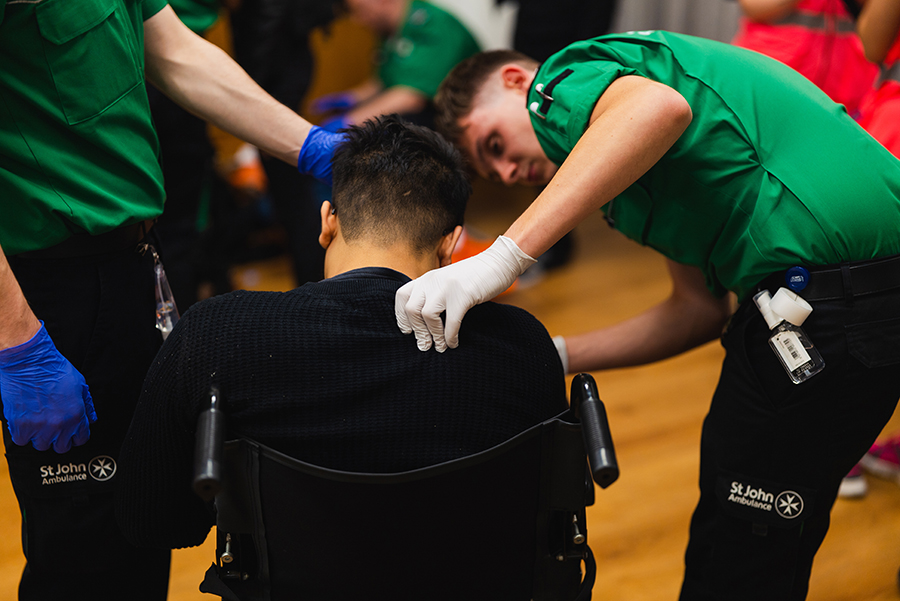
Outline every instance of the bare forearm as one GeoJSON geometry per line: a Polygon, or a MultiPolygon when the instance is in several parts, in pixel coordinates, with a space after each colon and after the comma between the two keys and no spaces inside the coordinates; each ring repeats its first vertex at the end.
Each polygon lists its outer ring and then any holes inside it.
{"type": "Polygon", "coordinates": [[[291,164],[296,164],[300,151],[311,125],[289,108],[275,100],[250,78],[242,68],[220,49],[192,33],[178,21],[170,7],[165,7],[161,12],[145,22],[145,44],[146,72],[148,80],[184,108],[224,130],[291,164]]]}
{"type": "Polygon", "coordinates": [[[669,261],[669,269],[673,279],[673,291],[665,301],[632,318],[611,326],[583,334],[565,337],[570,373],[641,365],[677,355],[718,337],[731,312],[731,301],[730,297],[716,298],[705,287],[703,277],[699,270],[669,261]]]}
{"type": "Polygon", "coordinates": [[[880,63],[885,59],[894,41],[900,33],[900,0],[867,0],[864,4],[857,23],[857,29],[864,48],[866,58],[873,63],[880,63]]]}
{"type": "Polygon", "coordinates": [[[692,323],[686,320],[679,309],[670,306],[670,300],[633,318],[605,328],[577,335],[565,337],[570,373],[627,367],[646,364],[674,356],[717,338],[721,334],[722,323],[717,319],[698,320],[692,323]]]}
{"type": "Polygon", "coordinates": [[[3,309],[0,313],[0,349],[8,348],[28,341],[36,334],[40,327],[40,323],[31,310],[9,265],[2,248],[0,248],[0,305],[3,309]]]}
{"type": "Polygon", "coordinates": [[[413,89],[402,86],[395,86],[381,92],[352,110],[346,115],[351,123],[361,123],[367,119],[381,115],[395,113],[402,114],[419,112],[427,105],[427,98],[421,93],[413,89]]]}
{"type": "Polygon", "coordinates": [[[354,87],[347,90],[353,97],[358,104],[369,100],[384,89],[380,81],[374,77],[370,77],[369,79],[354,87]]]}
{"type": "Polygon", "coordinates": [[[766,22],[774,21],[786,16],[792,12],[800,0],[738,0],[745,16],[753,21],[766,22]]]}

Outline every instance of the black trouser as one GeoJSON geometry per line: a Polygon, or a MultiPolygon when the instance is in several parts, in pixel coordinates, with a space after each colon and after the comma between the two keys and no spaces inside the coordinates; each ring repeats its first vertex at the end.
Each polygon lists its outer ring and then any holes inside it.
{"type": "Polygon", "coordinates": [[[894,411],[900,392],[897,365],[900,361],[900,289],[863,296],[811,303],[814,310],[802,327],[825,360],[825,369],[803,384],[793,384],[768,344],[770,332],[751,298],[740,306],[722,340],[727,353],[720,378],[702,433],[700,479],[701,498],[693,516],[681,600],[800,600],[806,597],[812,561],[828,529],[830,513],[841,479],[870,447],[894,411]]]}
{"type": "Polygon", "coordinates": [[[169,551],[137,548],[124,540],[115,523],[113,504],[118,455],[147,371],[162,340],[155,326],[155,302],[152,258],[130,250],[79,259],[52,259],[9,257],[9,263],[36,316],[43,321],[57,349],[86,377],[98,418],[88,443],[63,454],[13,444],[4,421],[3,434],[11,479],[23,514],[23,547],[27,562],[19,588],[20,600],[46,601],[56,599],[101,601],[126,599],[163,600],[167,594],[169,551]]]}

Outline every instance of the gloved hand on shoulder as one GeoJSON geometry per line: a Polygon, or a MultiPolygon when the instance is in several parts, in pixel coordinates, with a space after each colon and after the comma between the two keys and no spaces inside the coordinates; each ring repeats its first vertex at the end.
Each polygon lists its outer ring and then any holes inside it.
{"type": "Polygon", "coordinates": [[[509,287],[517,277],[536,261],[521,250],[513,240],[501,235],[487,250],[461,261],[429,272],[399,288],[395,297],[395,313],[398,326],[403,333],[414,333],[420,350],[427,351],[433,344],[438,353],[458,346],[458,334],[464,314],[473,306],[492,299],[509,287]],[[441,312],[445,312],[446,325],[441,320],[441,312]]]}

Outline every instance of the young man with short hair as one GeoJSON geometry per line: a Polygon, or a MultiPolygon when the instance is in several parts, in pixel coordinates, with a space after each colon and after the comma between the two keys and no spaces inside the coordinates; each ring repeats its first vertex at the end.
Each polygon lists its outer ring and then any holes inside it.
{"type": "Polygon", "coordinates": [[[195,424],[212,384],[218,386],[227,418],[227,438],[246,436],[294,457],[329,468],[361,472],[397,472],[419,468],[485,450],[566,409],[564,372],[550,337],[538,321],[521,309],[489,303],[474,310],[461,333],[466,348],[455,354],[419,353],[396,328],[393,309],[395,291],[411,278],[448,263],[461,226],[470,187],[459,152],[432,131],[406,123],[392,116],[351,128],[334,159],[334,198],[323,205],[321,243],[326,249],[325,279],[287,292],[236,292],[203,301],[187,311],[163,346],[150,371],[122,453],[123,488],[118,503],[118,519],[128,539],[150,547],[181,547],[202,544],[214,519],[190,487],[195,424]]]}

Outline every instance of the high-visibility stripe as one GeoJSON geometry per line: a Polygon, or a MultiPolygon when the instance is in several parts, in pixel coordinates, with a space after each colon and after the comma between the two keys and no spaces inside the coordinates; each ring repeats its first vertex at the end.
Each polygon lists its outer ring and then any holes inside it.
{"type": "Polygon", "coordinates": [[[879,87],[884,81],[892,81],[900,83],[900,59],[888,67],[881,66],[878,82],[879,87]]]}
{"type": "Polygon", "coordinates": [[[832,15],[816,14],[801,12],[794,12],[773,23],[777,25],[798,25],[813,30],[830,32],[847,33],[855,32],[856,27],[854,21],[845,16],[839,15],[832,15]]]}

